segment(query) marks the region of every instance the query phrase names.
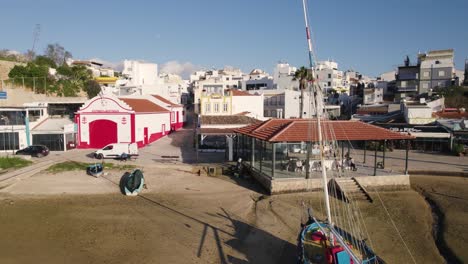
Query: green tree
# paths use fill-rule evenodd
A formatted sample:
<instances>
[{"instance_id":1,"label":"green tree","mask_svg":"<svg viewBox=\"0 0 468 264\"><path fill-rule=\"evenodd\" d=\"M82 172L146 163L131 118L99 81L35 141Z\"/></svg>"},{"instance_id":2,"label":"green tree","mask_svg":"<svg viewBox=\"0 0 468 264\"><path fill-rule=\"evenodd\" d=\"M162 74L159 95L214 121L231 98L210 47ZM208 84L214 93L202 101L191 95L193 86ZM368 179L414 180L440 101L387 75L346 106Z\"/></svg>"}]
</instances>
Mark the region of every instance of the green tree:
<instances>
[{"instance_id":1,"label":"green tree","mask_svg":"<svg viewBox=\"0 0 468 264\"><path fill-rule=\"evenodd\" d=\"M301 93L300 98L300 113L299 118L303 118L304 108L304 91L307 87L307 82L313 80L313 78L311 70L306 68L303 66L295 72L293 80L299 80L299 88Z\"/></svg>"},{"instance_id":2,"label":"green tree","mask_svg":"<svg viewBox=\"0 0 468 264\"><path fill-rule=\"evenodd\" d=\"M56 81L51 78L48 73L49 71L49 67L45 65L38 65L34 63L29 63L25 66L21 66L17 65L10 70L8 76L16 81L20 80L24 80L25 86L34 89L36 93L46 93L47 89L46 84L52 84Z\"/></svg>"},{"instance_id":3,"label":"green tree","mask_svg":"<svg viewBox=\"0 0 468 264\"><path fill-rule=\"evenodd\" d=\"M452 86L448 87L439 87L434 89L434 92L444 97L445 97L445 106L447 107L460 108L465 107L463 108L468 108L468 89L460 86Z\"/></svg>"},{"instance_id":4,"label":"green tree","mask_svg":"<svg viewBox=\"0 0 468 264\"><path fill-rule=\"evenodd\" d=\"M88 98L92 98L99 94L101 92L101 88L98 82L94 80L90 80L86 83L85 90L86 94L87 92Z\"/></svg>"},{"instance_id":5,"label":"green tree","mask_svg":"<svg viewBox=\"0 0 468 264\"><path fill-rule=\"evenodd\" d=\"M57 68L57 63L56 65L55 61L48 57L44 56L38 56L34 59L33 63L37 65L43 66L47 66L51 68Z\"/></svg>"}]
</instances>

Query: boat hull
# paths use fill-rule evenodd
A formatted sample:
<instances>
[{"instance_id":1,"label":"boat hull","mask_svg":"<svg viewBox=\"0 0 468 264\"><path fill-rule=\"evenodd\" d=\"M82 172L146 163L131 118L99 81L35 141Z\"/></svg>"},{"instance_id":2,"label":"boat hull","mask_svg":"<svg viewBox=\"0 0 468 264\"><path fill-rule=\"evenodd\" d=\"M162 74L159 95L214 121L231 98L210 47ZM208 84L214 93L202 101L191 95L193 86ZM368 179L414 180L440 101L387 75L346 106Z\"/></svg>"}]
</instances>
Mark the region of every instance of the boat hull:
<instances>
[{"instance_id":1,"label":"boat hull","mask_svg":"<svg viewBox=\"0 0 468 264\"><path fill-rule=\"evenodd\" d=\"M92 176L97 177L101 176L103 173L103 168L102 164L94 164L96 165L92 165L88 166L86 170L88 175Z\"/></svg>"},{"instance_id":2,"label":"boat hull","mask_svg":"<svg viewBox=\"0 0 468 264\"><path fill-rule=\"evenodd\" d=\"M307 264L312 263L332 263L336 264L349 263L358 264L353 261L348 253L338 244L332 245L329 238L321 230L326 230L329 235L330 228L327 223L309 221L302 229L298 240L299 258L299 263ZM355 249L351 249L355 255L362 256L362 260L359 264L381 263L371 250L369 249L365 252L360 252ZM347 244L350 248L351 245Z\"/></svg>"},{"instance_id":3,"label":"boat hull","mask_svg":"<svg viewBox=\"0 0 468 264\"><path fill-rule=\"evenodd\" d=\"M121 192L125 195L130 196L135 196L139 194L142 190L145 184L145 182L143 174L138 168L131 173L126 172L122 177L120 183Z\"/></svg>"}]
</instances>

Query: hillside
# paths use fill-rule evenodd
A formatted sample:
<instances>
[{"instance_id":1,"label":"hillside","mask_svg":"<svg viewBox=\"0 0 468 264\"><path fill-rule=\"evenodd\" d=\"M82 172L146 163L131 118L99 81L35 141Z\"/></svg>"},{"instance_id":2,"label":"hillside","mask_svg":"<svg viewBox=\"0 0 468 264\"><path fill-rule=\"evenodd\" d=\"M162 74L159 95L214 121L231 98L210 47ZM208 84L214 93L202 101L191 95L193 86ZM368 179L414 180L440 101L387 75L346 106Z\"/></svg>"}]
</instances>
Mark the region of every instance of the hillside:
<instances>
[{"instance_id":1,"label":"hillside","mask_svg":"<svg viewBox=\"0 0 468 264\"><path fill-rule=\"evenodd\" d=\"M12 68L16 65L24 65L24 63L14 62L10 61L0 60L0 80L8 79L8 74Z\"/></svg>"}]
</instances>

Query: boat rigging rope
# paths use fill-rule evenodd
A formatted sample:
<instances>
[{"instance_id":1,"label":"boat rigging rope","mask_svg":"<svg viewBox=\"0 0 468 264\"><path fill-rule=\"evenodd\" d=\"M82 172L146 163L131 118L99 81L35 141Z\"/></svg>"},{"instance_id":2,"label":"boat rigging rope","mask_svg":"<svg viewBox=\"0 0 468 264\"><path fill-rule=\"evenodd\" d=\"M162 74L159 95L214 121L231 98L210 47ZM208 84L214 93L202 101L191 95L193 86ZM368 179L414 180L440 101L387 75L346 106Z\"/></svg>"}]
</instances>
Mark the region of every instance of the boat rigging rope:
<instances>
[{"instance_id":1,"label":"boat rigging rope","mask_svg":"<svg viewBox=\"0 0 468 264\"><path fill-rule=\"evenodd\" d=\"M417 263L414 257L405 241L402 236L401 233L397 227L387 208L383 202L383 201L381 198L380 194L377 189L378 188L374 188L375 193L376 192L380 202L390 221L392 225L392 226L396 231L405 248L409 254L411 258L414 263ZM349 151L353 151L355 153L356 153L354 148L351 144L351 150ZM377 148L378 146L376 145L375 147ZM366 231L367 233L367 229L366 227ZM371 244L372 244L371 240L370 243ZM350 143L349 139L348 140Z\"/></svg>"},{"instance_id":2,"label":"boat rigging rope","mask_svg":"<svg viewBox=\"0 0 468 264\"><path fill-rule=\"evenodd\" d=\"M392 218L390 214L382 200L378 191L375 188L375 190L380 201L385 211L391 222L399 237L403 243L412 260L415 264L417 263L414 257L405 241L402 236L400 232Z\"/></svg>"}]
</instances>

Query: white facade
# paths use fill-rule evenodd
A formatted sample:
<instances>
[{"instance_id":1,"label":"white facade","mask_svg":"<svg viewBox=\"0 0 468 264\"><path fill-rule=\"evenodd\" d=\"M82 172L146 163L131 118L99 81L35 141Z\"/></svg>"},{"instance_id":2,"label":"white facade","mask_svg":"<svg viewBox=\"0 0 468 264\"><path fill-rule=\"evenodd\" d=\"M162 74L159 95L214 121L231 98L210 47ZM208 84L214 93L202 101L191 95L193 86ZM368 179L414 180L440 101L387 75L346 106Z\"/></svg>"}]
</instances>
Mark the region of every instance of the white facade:
<instances>
[{"instance_id":1,"label":"white facade","mask_svg":"<svg viewBox=\"0 0 468 264\"><path fill-rule=\"evenodd\" d=\"M318 61L315 70L316 76L318 80L319 84L327 93L333 90L340 92L349 92L349 89L344 85L343 80L343 75L344 77L343 71L338 70L338 63L333 61Z\"/></svg>"},{"instance_id":2,"label":"white facade","mask_svg":"<svg viewBox=\"0 0 468 264\"><path fill-rule=\"evenodd\" d=\"M288 63L278 63L275 68L274 71L273 76L273 80L275 88L279 91L288 90L299 90L299 81L294 79L295 71L296 73L297 69L298 68L290 66Z\"/></svg>"},{"instance_id":3,"label":"white facade","mask_svg":"<svg viewBox=\"0 0 468 264\"><path fill-rule=\"evenodd\" d=\"M157 64L130 60L124 60L124 68L121 74L126 77L128 81L128 85L135 86L150 86L158 84L158 69Z\"/></svg>"},{"instance_id":4,"label":"white facade","mask_svg":"<svg viewBox=\"0 0 468 264\"><path fill-rule=\"evenodd\" d=\"M300 118L300 98L301 94L299 91L285 90L283 93L275 95L265 99L264 114L265 117L280 118ZM316 108L312 103L310 94L308 92L304 92L303 118L312 118L316 116ZM334 116L340 116L340 105L325 105L324 107L327 112Z\"/></svg>"},{"instance_id":5,"label":"white facade","mask_svg":"<svg viewBox=\"0 0 468 264\"><path fill-rule=\"evenodd\" d=\"M384 90L383 88L376 87L374 88L368 88L364 89L364 93L363 104L368 105L378 104L383 102L383 98Z\"/></svg>"},{"instance_id":6,"label":"white facade","mask_svg":"<svg viewBox=\"0 0 468 264\"><path fill-rule=\"evenodd\" d=\"M200 98L200 115L229 115L244 114L257 119L263 119L263 104L264 99L263 95L253 95L246 92L232 89L226 89L219 92L204 93Z\"/></svg>"},{"instance_id":7,"label":"white facade","mask_svg":"<svg viewBox=\"0 0 468 264\"><path fill-rule=\"evenodd\" d=\"M441 111L444 107L444 98L442 98L428 102L426 102L424 98L421 98L419 102L410 102L404 101L404 113L405 119L408 124L426 124L431 123L436 121L436 119L432 113Z\"/></svg>"}]
</instances>

